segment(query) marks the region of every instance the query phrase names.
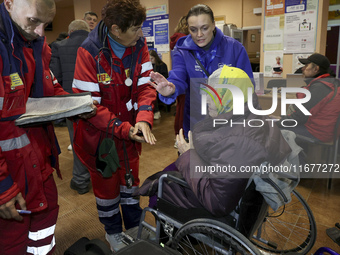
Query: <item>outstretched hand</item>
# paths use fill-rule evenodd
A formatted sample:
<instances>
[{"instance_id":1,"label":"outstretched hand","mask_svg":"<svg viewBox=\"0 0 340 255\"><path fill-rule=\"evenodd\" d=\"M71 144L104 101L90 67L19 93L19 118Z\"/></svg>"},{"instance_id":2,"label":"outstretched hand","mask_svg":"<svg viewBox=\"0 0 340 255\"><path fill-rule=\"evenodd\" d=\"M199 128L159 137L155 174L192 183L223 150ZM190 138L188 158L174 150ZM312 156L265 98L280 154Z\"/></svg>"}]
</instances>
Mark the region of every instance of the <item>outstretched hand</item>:
<instances>
[{"instance_id":1,"label":"outstretched hand","mask_svg":"<svg viewBox=\"0 0 340 255\"><path fill-rule=\"evenodd\" d=\"M150 74L151 81L147 82L156 89L161 95L165 96L169 96L175 93L175 89L176 89L174 84L168 81L167 80L164 76L157 72L153 72L153 70Z\"/></svg>"},{"instance_id":2,"label":"outstretched hand","mask_svg":"<svg viewBox=\"0 0 340 255\"><path fill-rule=\"evenodd\" d=\"M137 122L135 126L130 128L129 137L130 139L141 143L145 142L150 144L153 145L155 144L157 140L151 131L149 124L146 122L140 121L142 122Z\"/></svg>"},{"instance_id":3,"label":"outstretched hand","mask_svg":"<svg viewBox=\"0 0 340 255\"><path fill-rule=\"evenodd\" d=\"M190 130L188 133L188 138L189 142L186 141L183 133L183 129L180 129L179 134L177 134L176 138L179 154L180 152L180 155L184 153L185 152L190 149L194 149L193 141L192 137L192 133Z\"/></svg>"}]
</instances>

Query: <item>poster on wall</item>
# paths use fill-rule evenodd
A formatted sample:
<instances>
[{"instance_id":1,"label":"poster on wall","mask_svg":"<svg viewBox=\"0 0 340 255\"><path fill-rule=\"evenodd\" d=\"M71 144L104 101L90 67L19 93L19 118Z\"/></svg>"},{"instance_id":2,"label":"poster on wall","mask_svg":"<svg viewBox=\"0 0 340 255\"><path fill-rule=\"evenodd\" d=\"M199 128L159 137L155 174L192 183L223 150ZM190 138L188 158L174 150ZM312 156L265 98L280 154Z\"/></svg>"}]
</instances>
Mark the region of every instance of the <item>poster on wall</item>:
<instances>
[{"instance_id":1,"label":"poster on wall","mask_svg":"<svg viewBox=\"0 0 340 255\"><path fill-rule=\"evenodd\" d=\"M167 13L166 15L162 15L149 17L148 16L142 26L142 30L145 38L146 38L148 46L152 46L153 47L148 50L155 49L158 51L156 52L162 52L164 53L169 51L169 16Z\"/></svg>"},{"instance_id":2,"label":"poster on wall","mask_svg":"<svg viewBox=\"0 0 340 255\"><path fill-rule=\"evenodd\" d=\"M146 15L147 17L154 16L165 15L167 12L167 6L165 5L159 5L151 7L150 7L146 9Z\"/></svg>"},{"instance_id":3,"label":"poster on wall","mask_svg":"<svg viewBox=\"0 0 340 255\"><path fill-rule=\"evenodd\" d=\"M331 5L329 6L328 19L328 26L340 26L340 4L337 5ZM338 2L340 3L340 1Z\"/></svg>"},{"instance_id":4,"label":"poster on wall","mask_svg":"<svg viewBox=\"0 0 340 255\"><path fill-rule=\"evenodd\" d=\"M285 0L265 0L265 15L268 16L284 14L285 10L284 5L285 7Z\"/></svg>"},{"instance_id":5,"label":"poster on wall","mask_svg":"<svg viewBox=\"0 0 340 255\"><path fill-rule=\"evenodd\" d=\"M307 0L285 0L285 11L286 13L297 12L306 11Z\"/></svg>"},{"instance_id":6,"label":"poster on wall","mask_svg":"<svg viewBox=\"0 0 340 255\"><path fill-rule=\"evenodd\" d=\"M266 51L264 55L264 76L267 77L275 77L279 78L282 77L283 67L283 51Z\"/></svg>"},{"instance_id":7,"label":"poster on wall","mask_svg":"<svg viewBox=\"0 0 340 255\"><path fill-rule=\"evenodd\" d=\"M307 10L309 11L290 13L286 13L285 18L284 35L284 49L285 53L313 52L315 51L316 38L317 16L317 10Z\"/></svg>"},{"instance_id":8,"label":"poster on wall","mask_svg":"<svg viewBox=\"0 0 340 255\"><path fill-rule=\"evenodd\" d=\"M277 15L275 16L265 17L265 29L263 38L265 39L263 41L264 45L264 51L274 51L283 50L283 33L284 15Z\"/></svg>"},{"instance_id":9,"label":"poster on wall","mask_svg":"<svg viewBox=\"0 0 340 255\"><path fill-rule=\"evenodd\" d=\"M267 51L273 51L282 50L283 48L283 31L281 30L267 30L269 31L264 31L264 40L263 38L264 46L264 50Z\"/></svg>"}]
</instances>

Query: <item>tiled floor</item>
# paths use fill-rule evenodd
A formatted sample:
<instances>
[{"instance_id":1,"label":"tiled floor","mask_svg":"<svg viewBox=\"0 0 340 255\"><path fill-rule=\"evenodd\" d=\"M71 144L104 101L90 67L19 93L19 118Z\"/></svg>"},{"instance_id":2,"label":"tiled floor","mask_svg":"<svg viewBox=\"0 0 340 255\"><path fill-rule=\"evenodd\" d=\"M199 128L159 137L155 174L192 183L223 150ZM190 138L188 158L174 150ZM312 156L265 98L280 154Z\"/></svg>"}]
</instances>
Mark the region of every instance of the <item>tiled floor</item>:
<instances>
[{"instance_id":1,"label":"tiled floor","mask_svg":"<svg viewBox=\"0 0 340 255\"><path fill-rule=\"evenodd\" d=\"M69 185L72 175L72 152L68 151L69 139L66 127L57 127L56 131L62 152L60 156L61 169L63 176L62 180L56 178L59 195L59 199L60 211L56 229L56 240L57 246L55 254L59 255L63 254L65 250L75 242L82 237L95 238L105 241L104 235L105 233L102 224L99 222L94 197L92 190L88 193L80 196L76 191L70 189ZM326 229L333 227L336 222L340 222L340 179L334 179L332 188L329 191L326 186L328 180L324 179L302 179L297 189L308 203L313 212L317 225L317 240L310 254L320 247L327 246L340 253L340 247L331 240L326 234ZM154 122L154 126L153 131L157 139L157 143L155 146L143 145L143 151L140 160L140 177L142 183L147 177L156 172L161 170L177 158L177 152L174 146L174 138L173 124L174 118L173 113L168 113L162 112L162 117ZM146 207L148 202L147 198L141 198L141 206Z\"/></svg>"}]
</instances>

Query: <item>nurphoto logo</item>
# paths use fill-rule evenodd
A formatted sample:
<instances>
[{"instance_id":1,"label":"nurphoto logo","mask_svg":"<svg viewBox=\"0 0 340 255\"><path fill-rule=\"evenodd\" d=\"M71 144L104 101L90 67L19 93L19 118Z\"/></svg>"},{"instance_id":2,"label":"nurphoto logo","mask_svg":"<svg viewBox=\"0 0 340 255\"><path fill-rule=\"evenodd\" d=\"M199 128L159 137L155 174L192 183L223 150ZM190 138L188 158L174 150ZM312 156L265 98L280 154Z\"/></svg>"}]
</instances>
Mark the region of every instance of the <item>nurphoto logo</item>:
<instances>
[{"instance_id":1,"label":"nurphoto logo","mask_svg":"<svg viewBox=\"0 0 340 255\"><path fill-rule=\"evenodd\" d=\"M244 95L241 89L235 85L225 84L218 84L214 86L214 88L207 84L201 84L209 89L201 88L201 90L206 92L201 94L201 114L206 116L207 112L207 96L210 96L216 104L215 95L218 100L217 104L222 105L222 101L216 89L223 88L230 90L233 100L232 102L233 106L233 115L244 115L245 108L245 104ZM287 105L295 105L305 116L309 116L312 114L302 105L309 101L311 97L310 91L304 88L286 87L281 87L281 115L287 115ZM249 87L247 92L248 96L247 105L251 113L262 116L267 115L274 113L278 106L278 90L275 86L272 90L272 105L270 109L264 110L260 110L255 108L253 104L252 95L253 93L252 88ZM281 124L286 127L293 127L298 124L296 120L290 119L284 119ZM248 126L259 127L263 126L263 121L258 119L254 119L252 120L248 120ZM306 96L303 98L287 98L287 93L302 93ZM213 127L214 126L228 123L228 120L220 119L214 119ZM280 120L272 119L266 119L266 121L271 122L274 126L274 122ZM295 124L285 126L284 122L294 122ZM245 127L245 120L241 123L233 123L236 124L243 124ZM254 124L259 121L259 124ZM211 89L212 93L208 91Z\"/></svg>"}]
</instances>

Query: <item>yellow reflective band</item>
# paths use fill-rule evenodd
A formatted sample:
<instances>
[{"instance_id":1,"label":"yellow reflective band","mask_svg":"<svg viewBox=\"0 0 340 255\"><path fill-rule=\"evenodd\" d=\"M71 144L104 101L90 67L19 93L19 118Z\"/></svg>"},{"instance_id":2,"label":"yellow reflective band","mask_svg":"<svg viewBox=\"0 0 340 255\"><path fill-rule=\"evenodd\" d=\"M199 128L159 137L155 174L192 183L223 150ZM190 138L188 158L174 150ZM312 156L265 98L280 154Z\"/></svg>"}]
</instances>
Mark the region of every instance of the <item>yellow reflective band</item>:
<instances>
[{"instance_id":1,"label":"yellow reflective band","mask_svg":"<svg viewBox=\"0 0 340 255\"><path fill-rule=\"evenodd\" d=\"M14 74L10 74L11 84L11 88L12 90L16 88L15 87L23 85L23 83L18 73L12 73Z\"/></svg>"},{"instance_id":2,"label":"yellow reflective band","mask_svg":"<svg viewBox=\"0 0 340 255\"><path fill-rule=\"evenodd\" d=\"M110 76L106 73L99 73L101 74L97 74L97 78L99 83L108 82L110 82Z\"/></svg>"}]
</instances>

